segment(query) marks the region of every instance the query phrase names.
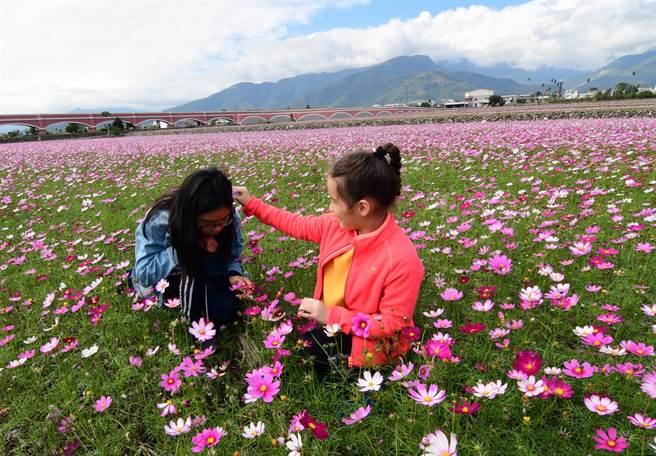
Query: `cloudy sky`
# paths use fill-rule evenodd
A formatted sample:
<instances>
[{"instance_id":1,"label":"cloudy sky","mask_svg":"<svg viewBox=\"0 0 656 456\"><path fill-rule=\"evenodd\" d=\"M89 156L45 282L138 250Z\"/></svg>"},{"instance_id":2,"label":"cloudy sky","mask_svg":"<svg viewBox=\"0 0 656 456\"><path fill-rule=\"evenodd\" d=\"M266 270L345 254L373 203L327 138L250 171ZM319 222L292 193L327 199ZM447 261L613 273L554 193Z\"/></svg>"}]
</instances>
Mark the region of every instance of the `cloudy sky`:
<instances>
[{"instance_id":1,"label":"cloudy sky","mask_svg":"<svg viewBox=\"0 0 656 456\"><path fill-rule=\"evenodd\" d=\"M128 107L140 110L158 110L207 96L240 81L273 81L303 73L331 71L374 64L401 55L426 54L437 60L466 58L481 64L506 63L529 70L544 65L593 70L622 55L647 51L656 44L656 0L558 0L508 1L318 0L176 0L66 0L0 0L0 113L66 112L74 108Z\"/></svg>"}]
</instances>

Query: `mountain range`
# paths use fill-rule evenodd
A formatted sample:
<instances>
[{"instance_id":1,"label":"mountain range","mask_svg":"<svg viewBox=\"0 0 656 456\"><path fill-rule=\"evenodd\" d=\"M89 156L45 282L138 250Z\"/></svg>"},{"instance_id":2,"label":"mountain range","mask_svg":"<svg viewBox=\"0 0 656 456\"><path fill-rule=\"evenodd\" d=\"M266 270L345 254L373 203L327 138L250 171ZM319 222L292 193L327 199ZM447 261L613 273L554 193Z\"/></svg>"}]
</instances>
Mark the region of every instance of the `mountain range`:
<instances>
[{"instance_id":1,"label":"mountain range","mask_svg":"<svg viewBox=\"0 0 656 456\"><path fill-rule=\"evenodd\" d=\"M205 111L302 108L308 105L314 107L339 107L380 105L411 102L421 100L463 99L465 92L482 88L491 89L498 94L524 94L539 91L546 93L556 90L555 81L564 80L563 87L586 91L593 87L604 89L612 88L621 81L640 86L656 87L656 48L640 54L622 56L596 71L588 71L551 67L543 67L530 71L503 64L483 66L464 59L452 61L434 61L426 55L401 56L376 65L325 73L310 73L282 79L276 82L240 82L204 98L166 109L163 112ZM135 112L129 108L113 108L109 109L76 109L71 112Z\"/></svg>"}]
</instances>

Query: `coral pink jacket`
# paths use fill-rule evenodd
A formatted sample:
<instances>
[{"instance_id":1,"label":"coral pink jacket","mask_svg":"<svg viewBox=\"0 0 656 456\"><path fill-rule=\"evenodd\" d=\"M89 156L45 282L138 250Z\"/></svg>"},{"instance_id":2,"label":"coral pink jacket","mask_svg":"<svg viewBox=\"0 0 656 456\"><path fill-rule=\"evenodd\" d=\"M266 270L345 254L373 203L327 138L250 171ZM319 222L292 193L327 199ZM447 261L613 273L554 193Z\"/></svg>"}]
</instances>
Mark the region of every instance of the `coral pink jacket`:
<instances>
[{"instance_id":1,"label":"coral pink jacket","mask_svg":"<svg viewBox=\"0 0 656 456\"><path fill-rule=\"evenodd\" d=\"M412 243L390 214L379 229L374 232L358 236L356 231L346 230L340 227L338 219L332 214L317 216L300 216L271 206L253 197L244 208L246 215L255 215L260 221L296 238L320 244L316 286L314 292L314 299L321 299L323 287L323 268L333 258L353 248L354 253L345 288L345 307L330 307L328 324L339 323L344 334L352 334L352 319L359 313L369 314L370 318L370 328L367 339L352 335L352 349L348 364L362 367L383 364L408 351L409 343L398 337L401 328L414 325L413 316L424 272L424 268Z\"/></svg>"}]
</instances>

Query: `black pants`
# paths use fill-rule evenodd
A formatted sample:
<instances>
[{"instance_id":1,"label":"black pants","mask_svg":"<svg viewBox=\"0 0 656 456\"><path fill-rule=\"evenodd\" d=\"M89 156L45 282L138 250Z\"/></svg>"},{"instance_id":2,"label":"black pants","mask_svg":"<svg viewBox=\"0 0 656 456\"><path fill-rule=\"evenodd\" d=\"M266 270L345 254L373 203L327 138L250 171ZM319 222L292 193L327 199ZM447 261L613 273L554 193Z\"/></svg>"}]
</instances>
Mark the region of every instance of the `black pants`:
<instances>
[{"instance_id":1,"label":"black pants","mask_svg":"<svg viewBox=\"0 0 656 456\"><path fill-rule=\"evenodd\" d=\"M347 335L339 333L334 337L330 337L325 334L323 327L318 327L302 335L303 340L310 343L308 348L304 349L305 355L313 357L314 361L314 368L318 378L322 380L328 376L333 370L340 366L348 369L348 364L347 360L351 353L352 341L351 335Z\"/></svg>"},{"instance_id":2,"label":"black pants","mask_svg":"<svg viewBox=\"0 0 656 456\"><path fill-rule=\"evenodd\" d=\"M236 321L238 317L238 312L241 308L241 304L234 291L230 291L230 285L227 277L223 276L209 276L206 281L202 282L198 280L194 281L192 292L185 295L191 297L191 307L189 310L189 321L196 321L204 316L218 326L230 323ZM166 278L169 284L164 296L165 300L173 297L180 298L181 278L181 274L177 273L173 273ZM188 282L186 286L191 286Z\"/></svg>"}]
</instances>

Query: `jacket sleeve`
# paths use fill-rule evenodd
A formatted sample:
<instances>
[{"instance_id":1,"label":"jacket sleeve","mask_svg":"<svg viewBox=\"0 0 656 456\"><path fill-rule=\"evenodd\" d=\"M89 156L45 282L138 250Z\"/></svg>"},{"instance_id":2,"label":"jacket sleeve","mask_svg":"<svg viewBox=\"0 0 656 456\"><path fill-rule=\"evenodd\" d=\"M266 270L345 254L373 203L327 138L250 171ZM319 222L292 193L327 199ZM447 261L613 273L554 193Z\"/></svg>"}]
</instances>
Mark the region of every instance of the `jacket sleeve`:
<instances>
[{"instance_id":1,"label":"jacket sleeve","mask_svg":"<svg viewBox=\"0 0 656 456\"><path fill-rule=\"evenodd\" d=\"M415 309L424 272L422 263L417 259L417 264L399 265L393 269L388 280L384 285L377 312L367 315L370 317L369 340L376 340L390 337L397 331L412 324ZM339 323L343 333L352 334L353 319L360 312L342 307L334 306L329 310L328 324Z\"/></svg>"},{"instance_id":2,"label":"jacket sleeve","mask_svg":"<svg viewBox=\"0 0 656 456\"><path fill-rule=\"evenodd\" d=\"M168 218L157 214L151 218L145 226L146 237L142 230L142 223L137 228L135 234L135 266L132 274L133 280L139 283L143 287L152 287L160 280L168 276L177 264L177 256L168 236Z\"/></svg>"},{"instance_id":3,"label":"jacket sleeve","mask_svg":"<svg viewBox=\"0 0 656 456\"><path fill-rule=\"evenodd\" d=\"M253 215L258 218L261 222L274 227L288 235L298 239L319 243L321 240L324 227L327 222L326 216L301 216L275 207L267 204L257 198L253 197L244 208L245 215Z\"/></svg>"},{"instance_id":4,"label":"jacket sleeve","mask_svg":"<svg viewBox=\"0 0 656 456\"><path fill-rule=\"evenodd\" d=\"M230 259L225 268L226 274L227 276L236 275L244 275L244 273L241 261L241 257L243 250L243 238L241 228L241 220L237 212L234 213L234 226L235 234L230 251Z\"/></svg>"}]
</instances>

